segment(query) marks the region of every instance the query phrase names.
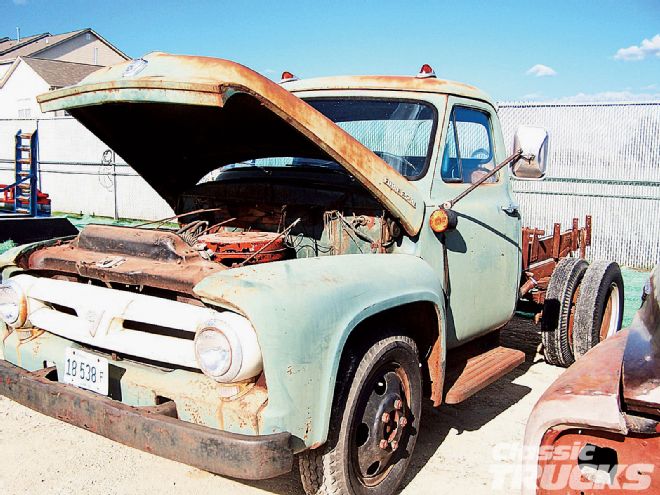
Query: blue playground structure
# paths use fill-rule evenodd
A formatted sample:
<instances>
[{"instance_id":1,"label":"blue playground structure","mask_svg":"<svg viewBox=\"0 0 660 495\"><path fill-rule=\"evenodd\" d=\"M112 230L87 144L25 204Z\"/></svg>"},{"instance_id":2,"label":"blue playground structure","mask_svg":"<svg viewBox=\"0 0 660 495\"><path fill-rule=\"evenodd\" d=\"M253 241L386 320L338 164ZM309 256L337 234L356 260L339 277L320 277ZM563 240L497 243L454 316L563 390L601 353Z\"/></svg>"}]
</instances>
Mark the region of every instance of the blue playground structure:
<instances>
[{"instance_id":1,"label":"blue playground structure","mask_svg":"<svg viewBox=\"0 0 660 495\"><path fill-rule=\"evenodd\" d=\"M65 218L51 217L51 201L48 195L39 191L39 181L38 130L28 134L19 129L15 136L15 156L14 165L15 171L14 182L8 185L0 184L0 242L8 240L18 243L34 242L51 238L77 234L77 229Z\"/></svg>"}]
</instances>

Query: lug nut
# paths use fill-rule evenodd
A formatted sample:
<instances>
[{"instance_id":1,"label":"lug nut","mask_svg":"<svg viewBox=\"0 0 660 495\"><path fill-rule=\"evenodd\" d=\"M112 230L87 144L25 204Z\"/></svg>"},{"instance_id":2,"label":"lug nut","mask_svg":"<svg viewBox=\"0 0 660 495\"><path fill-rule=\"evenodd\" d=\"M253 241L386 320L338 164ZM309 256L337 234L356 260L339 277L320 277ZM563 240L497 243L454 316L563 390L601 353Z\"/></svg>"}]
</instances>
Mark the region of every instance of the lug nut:
<instances>
[{"instance_id":1,"label":"lug nut","mask_svg":"<svg viewBox=\"0 0 660 495\"><path fill-rule=\"evenodd\" d=\"M387 448L388 444L387 440L383 439L379 441L379 444L380 448L384 450L385 449Z\"/></svg>"},{"instance_id":2,"label":"lug nut","mask_svg":"<svg viewBox=\"0 0 660 495\"><path fill-rule=\"evenodd\" d=\"M398 442L395 440L393 440L390 444L393 451L397 450L398 446Z\"/></svg>"},{"instance_id":3,"label":"lug nut","mask_svg":"<svg viewBox=\"0 0 660 495\"><path fill-rule=\"evenodd\" d=\"M405 427L407 424L407 419L405 417L401 417L399 421L399 425L402 427Z\"/></svg>"},{"instance_id":4,"label":"lug nut","mask_svg":"<svg viewBox=\"0 0 660 495\"><path fill-rule=\"evenodd\" d=\"M394 407L396 410L400 410L401 409L403 404L401 400L400 399L396 399L394 403Z\"/></svg>"},{"instance_id":5,"label":"lug nut","mask_svg":"<svg viewBox=\"0 0 660 495\"><path fill-rule=\"evenodd\" d=\"M381 417L383 423L388 423L390 420L390 414L386 412L385 411L382 415L382 419Z\"/></svg>"}]
</instances>

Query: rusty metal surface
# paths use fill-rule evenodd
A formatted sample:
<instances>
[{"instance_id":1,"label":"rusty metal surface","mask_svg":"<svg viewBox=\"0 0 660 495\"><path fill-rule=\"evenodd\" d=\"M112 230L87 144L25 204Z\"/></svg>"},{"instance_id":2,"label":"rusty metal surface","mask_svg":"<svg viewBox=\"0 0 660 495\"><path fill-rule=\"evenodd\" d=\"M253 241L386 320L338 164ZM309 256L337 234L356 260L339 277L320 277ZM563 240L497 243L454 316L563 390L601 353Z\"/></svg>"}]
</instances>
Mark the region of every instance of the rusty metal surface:
<instances>
[{"instance_id":1,"label":"rusty metal surface","mask_svg":"<svg viewBox=\"0 0 660 495\"><path fill-rule=\"evenodd\" d=\"M39 249L30 254L27 263L28 270L71 273L81 277L138 286L146 286L192 294L192 288L205 277L226 269L223 265L202 259L197 252L174 233L166 231L102 225L88 225L73 241Z\"/></svg>"},{"instance_id":2,"label":"rusty metal surface","mask_svg":"<svg viewBox=\"0 0 660 495\"><path fill-rule=\"evenodd\" d=\"M34 410L135 448L218 474L244 479L261 479L273 477L289 472L292 468L293 458L289 433L254 436L242 435L225 432L175 419L168 415L155 413L153 408L132 407L99 395L72 386L50 381L44 377L30 373L0 359L0 394ZM171 406L163 404L155 411L172 414Z\"/></svg>"},{"instance_id":3,"label":"rusty metal surface","mask_svg":"<svg viewBox=\"0 0 660 495\"><path fill-rule=\"evenodd\" d=\"M284 237L278 233L245 231L247 232L219 232L200 236L197 240L207 246L213 253L213 260L228 264L248 261L252 263L258 263L282 260L286 258L288 250Z\"/></svg>"},{"instance_id":4,"label":"rusty metal surface","mask_svg":"<svg viewBox=\"0 0 660 495\"><path fill-rule=\"evenodd\" d=\"M544 439L544 447L549 450L539 457L539 466L542 474L538 481L537 495L582 495L604 493L634 493L642 495L655 495L660 492L660 431L652 434L634 434L624 435L589 429L572 429L563 431L549 430ZM565 458L565 452L579 452L588 445L610 449L616 452L616 463L610 483L599 488L589 470L581 471L575 455ZM572 471L576 474L569 487L557 482L563 472L567 473ZM609 464L600 464L604 471L608 470ZM649 476L648 485L641 475ZM588 448L587 452L591 452L593 448Z\"/></svg>"},{"instance_id":5,"label":"rusty metal surface","mask_svg":"<svg viewBox=\"0 0 660 495\"><path fill-rule=\"evenodd\" d=\"M550 386L536 404L531 414L526 427L524 445L531 453L540 449L544 435L551 429L563 430L579 426L587 426L605 431L626 434L627 430L625 419L621 411L620 400L621 366L629 330L623 330L592 349L581 359L575 363ZM537 493L533 488L523 487L523 494ZM536 463L536 457L530 455L526 462ZM527 466L527 470L536 468Z\"/></svg>"},{"instance_id":6,"label":"rusty metal surface","mask_svg":"<svg viewBox=\"0 0 660 495\"><path fill-rule=\"evenodd\" d=\"M301 79L287 83L283 86L294 93L307 91L364 89L381 90L398 90L455 95L483 101L492 105L492 101L488 95L479 89L471 85L439 78L420 78L412 76L388 76L364 75L362 76L341 76Z\"/></svg>"},{"instance_id":7,"label":"rusty metal surface","mask_svg":"<svg viewBox=\"0 0 660 495\"><path fill-rule=\"evenodd\" d=\"M623 395L627 406L631 409L655 416L660 418L660 264L655 270L650 282L651 292L647 297L642 307L637 313L632 324L623 360Z\"/></svg>"},{"instance_id":8,"label":"rusty metal surface","mask_svg":"<svg viewBox=\"0 0 660 495\"><path fill-rule=\"evenodd\" d=\"M573 219L571 229L561 232L561 224L555 223L553 229L553 234L549 236L543 237L545 233L543 230L527 227L522 229L522 246L523 268L525 270L537 263L552 259L557 260L590 245L591 229L591 217L587 216L585 222L585 227L580 228L577 217Z\"/></svg>"},{"instance_id":9,"label":"rusty metal surface","mask_svg":"<svg viewBox=\"0 0 660 495\"><path fill-rule=\"evenodd\" d=\"M585 227L580 228L578 219L573 217L571 229L562 232L560 223L554 223L552 235L546 237L544 231L539 229L526 227L522 229L522 241L521 245L523 277L521 280L520 297L527 297L537 304L542 305L545 300L545 293L551 276L559 260L577 252L580 258L584 258L586 247L591 246L591 232L592 218L588 214L585 219Z\"/></svg>"},{"instance_id":10,"label":"rusty metal surface","mask_svg":"<svg viewBox=\"0 0 660 495\"><path fill-rule=\"evenodd\" d=\"M78 85L44 94L38 98L43 111L67 110L131 164L171 205L175 207L177 196L211 170L222 165L265 156L296 156L285 151L303 151L336 161L367 188L400 222L408 234L415 235L420 231L424 214L424 199L419 190L384 161L326 117L286 89L242 65L221 59L151 53L143 58L147 63L143 71L134 76L125 76L128 62L97 71ZM199 127L211 133L216 143L212 150L207 146L196 147L194 140L181 139L181 122L188 118L195 119ZM162 169L153 165L162 161L183 166L191 178L162 177ZM167 155L160 155L158 150L135 141L136 132L159 142L168 141ZM177 108L175 122L169 122L173 106ZM130 116L127 120L125 112L130 106Z\"/></svg>"},{"instance_id":11,"label":"rusty metal surface","mask_svg":"<svg viewBox=\"0 0 660 495\"><path fill-rule=\"evenodd\" d=\"M444 402L450 404L456 404L462 402L474 394L492 383L511 371L524 362L525 354L521 351L498 346L484 353L473 357L467 360L455 381L449 385Z\"/></svg>"}]
</instances>

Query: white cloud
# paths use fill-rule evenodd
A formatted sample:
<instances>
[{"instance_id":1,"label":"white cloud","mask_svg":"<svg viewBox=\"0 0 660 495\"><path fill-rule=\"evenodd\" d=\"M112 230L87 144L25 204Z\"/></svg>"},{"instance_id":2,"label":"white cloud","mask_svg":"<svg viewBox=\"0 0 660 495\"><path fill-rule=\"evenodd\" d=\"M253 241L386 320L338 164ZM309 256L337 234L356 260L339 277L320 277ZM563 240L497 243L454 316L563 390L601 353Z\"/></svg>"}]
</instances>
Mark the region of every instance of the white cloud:
<instances>
[{"instance_id":1,"label":"white cloud","mask_svg":"<svg viewBox=\"0 0 660 495\"><path fill-rule=\"evenodd\" d=\"M608 91L590 94L586 93L579 93L575 95L551 100L553 102L575 103L590 102L606 102L629 101L660 101L660 92L648 93L635 93L625 90L623 91Z\"/></svg>"},{"instance_id":2,"label":"white cloud","mask_svg":"<svg viewBox=\"0 0 660 495\"><path fill-rule=\"evenodd\" d=\"M538 77L553 76L558 75L556 71L550 67L542 64L537 64L527 70L526 75L532 75Z\"/></svg>"},{"instance_id":3,"label":"white cloud","mask_svg":"<svg viewBox=\"0 0 660 495\"><path fill-rule=\"evenodd\" d=\"M656 34L653 38L643 40L640 45L633 45L629 47L619 49L614 56L615 59L630 61L635 61L642 60L648 56L654 55L660 58L660 34Z\"/></svg>"},{"instance_id":4,"label":"white cloud","mask_svg":"<svg viewBox=\"0 0 660 495\"><path fill-rule=\"evenodd\" d=\"M28 1L29 0L13 0L13 3L16 5L26 5Z\"/></svg>"}]
</instances>

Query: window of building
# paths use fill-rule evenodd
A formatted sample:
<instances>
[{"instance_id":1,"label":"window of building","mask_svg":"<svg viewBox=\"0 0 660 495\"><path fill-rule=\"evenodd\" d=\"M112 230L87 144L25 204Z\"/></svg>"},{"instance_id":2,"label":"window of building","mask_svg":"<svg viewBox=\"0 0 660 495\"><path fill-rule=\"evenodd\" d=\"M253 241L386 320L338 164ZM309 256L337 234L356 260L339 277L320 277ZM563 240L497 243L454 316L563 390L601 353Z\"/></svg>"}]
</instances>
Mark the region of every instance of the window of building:
<instances>
[{"instance_id":1,"label":"window of building","mask_svg":"<svg viewBox=\"0 0 660 495\"><path fill-rule=\"evenodd\" d=\"M494 162L492 138L489 116L486 112L471 108L456 106L452 110L446 137L441 170L442 179L446 182L457 183L473 183L494 168ZM497 178L495 176L487 180L487 182L496 182Z\"/></svg>"},{"instance_id":2,"label":"window of building","mask_svg":"<svg viewBox=\"0 0 660 495\"><path fill-rule=\"evenodd\" d=\"M28 119L32 118L32 114L31 109L32 106L30 98L23 98L17 100L18 114L18 118L24 119Z\"/></svg>"}]
</instances>

